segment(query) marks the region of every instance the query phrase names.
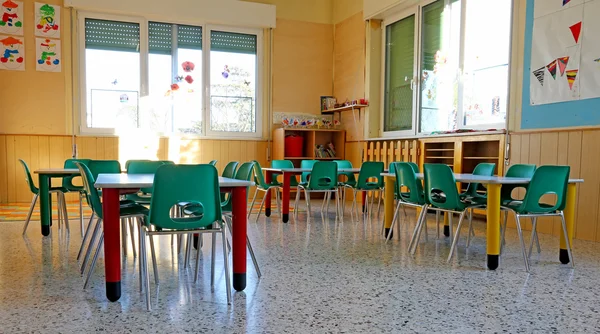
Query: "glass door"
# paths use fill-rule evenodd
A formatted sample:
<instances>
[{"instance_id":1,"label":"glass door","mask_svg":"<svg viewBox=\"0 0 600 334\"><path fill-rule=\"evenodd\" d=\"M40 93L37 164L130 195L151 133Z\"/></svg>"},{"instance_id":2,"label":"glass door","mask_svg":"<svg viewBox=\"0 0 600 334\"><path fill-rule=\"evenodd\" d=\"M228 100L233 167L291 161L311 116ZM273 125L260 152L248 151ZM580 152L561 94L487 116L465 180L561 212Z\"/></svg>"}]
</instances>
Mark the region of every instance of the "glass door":
<instances>
[{"instance_id":1,"label":"glass door","mask_svg":"<svg viewBox=\"0 0 600 334\"><path fill-rule=\"evenodd\" d=\"M383 51L385 71L384 76L384 92L383 97L384 115L382 127L385 135L415 135L415 120L414 116L416 85L415 81L417 70L416 64L417 34L417 18L415 10L383 23L385 27Z\"/></svg>"}]
</instances>

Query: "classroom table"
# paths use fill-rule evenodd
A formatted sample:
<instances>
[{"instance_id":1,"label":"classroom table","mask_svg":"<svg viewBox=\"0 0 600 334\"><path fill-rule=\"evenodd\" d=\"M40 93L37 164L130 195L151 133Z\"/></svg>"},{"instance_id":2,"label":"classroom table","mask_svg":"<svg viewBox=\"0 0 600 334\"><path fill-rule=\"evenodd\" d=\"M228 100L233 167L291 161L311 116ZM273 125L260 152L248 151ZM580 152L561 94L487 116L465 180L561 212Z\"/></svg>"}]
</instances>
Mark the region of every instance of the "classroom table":
<instances>
[{"instance_id":1,"label":"classroom table","mask_svg":"<svg viewBox=\"0 0 600 334\"><path fill-rule=\"evenodd\" d=\"M38 169L33 172L38 175L39 194L40 208L40 218L42 235L47 237L50 233L50 229L52 218L52 212L51 197L49 191L52 178L62 178L70 176L80 175L79 169L51 168L45 168L43 169Z\"/></svg>"},{"instance_id":2,"label":"classroom table","mask_svg":"<svg viewBox=\"0 0 600 334\"><path fill-rule=\"evenodd\" d=\"M286 224L289 220L290 185L290 176L300 175L305 172L311 172L313 168L276 168L266 167L261 169L265 172L265 180L267 184L271 184L274 174L279 174L283 175L282 192L282 215L281 219ZM269 217L271 213L271 199L270 190L264 195L266 196L265 205L265 216ZM342 168L338 169L338 173L360 173L360 168ZM363 204L364 202L364 197L365 193L363 193Z\"/></svg>"},{"instance_id":3,"label":"classroom table","mask_svg":"<svg viewBox=\"0 0 600 334\"><path fill-rule=\"evenodd\" d=\"M119 199L120 191L152 187L154 179L154 174L99 174L94 187L102 189L103 206L103 217L106 291L106 297L113 302L119 300L121 293L120 227ZM233 287L238 291L244 290L246 286L246 254L247 222L246 217L247 203L246 188L254 185L255 182L219 177L220 192L230 192L232 197L232 237Z\"/></svg>"},{"instance_id":4,"label":"classroom table","mask_svg":"<svg viewBox=\"0 0 600 334\"><path fill-rule=\"evenodd\" d=\"M499 264L500 244L500 207L501 199L500 194L502 185L517 184L528 184L532 178L524 178L497 176L485 176L469 174L454 174L456 181L464 183L476 183L485 184L487 188L487 205L486 209L487 223L487 266L489 270L496 270ZM569 179L567 191L566 206L564 210L567 232L571 246L575 216L576 192L576 183L583 183L583 179ZM385 210L384 221L386 232L390 229L393 217L394 205L395 174L389 173L381 173L385 181L385 187L384 206ZM569 259L564 236L561 233L559 257L561 263L565 264L569 263ZM424 179L424 175L421 173L416 174L418 179Z\"/></svg>"}]
</instances>

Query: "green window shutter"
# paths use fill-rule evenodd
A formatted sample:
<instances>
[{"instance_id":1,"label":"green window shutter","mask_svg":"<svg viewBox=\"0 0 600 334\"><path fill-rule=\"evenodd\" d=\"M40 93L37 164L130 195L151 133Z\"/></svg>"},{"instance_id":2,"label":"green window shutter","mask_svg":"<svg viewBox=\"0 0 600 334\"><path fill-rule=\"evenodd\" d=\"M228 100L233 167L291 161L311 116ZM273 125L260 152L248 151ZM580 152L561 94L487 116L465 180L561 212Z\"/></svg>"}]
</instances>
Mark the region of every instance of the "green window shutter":
<instances>
[{"instance_id":1,"label":"green window shutter","mask_svg":"<svg viewBox=\"0 0 600 334\"><path fill-rule=\"evenodd\" d=\"M183 25L177 25L177 40L178 48L202 50L202 27Z\"/></svg>"},{"instance_id":2,"label":"green window shutter","mask_svg":"<svg viewBox=\"0 0 600 334\"><path fill-rule=\"evenodd\" d=\"M149 41L149 52L153 54L161 54L170 55L172 52L172 24L163 23L155 22L148 22L148 29L149 33L148 37Z\"/></svg>"},{"instance_id":3,"label":"green window shutter","mask_svg":"<svg viewBox=\"0 0 600 334\"><path fill-rule=\"evenodd\" d=\"M211 31L211 51L215 51L250 54L257 54L257 39L256 35L226 32L216 31Z\"/></svg>"},{"instance_id":4,"label":"green window shutter","mask_svg":"<svg viewBox=\"0 0 600 334\"><path fill-rule=\"evenodd\" d=\"M135 52L139 52L140 34L140 29L139 24L135 23L114 21L91 19L85 18L85 45L86 49L94 49L120 51Z\"/></svg>"}]
</instances>

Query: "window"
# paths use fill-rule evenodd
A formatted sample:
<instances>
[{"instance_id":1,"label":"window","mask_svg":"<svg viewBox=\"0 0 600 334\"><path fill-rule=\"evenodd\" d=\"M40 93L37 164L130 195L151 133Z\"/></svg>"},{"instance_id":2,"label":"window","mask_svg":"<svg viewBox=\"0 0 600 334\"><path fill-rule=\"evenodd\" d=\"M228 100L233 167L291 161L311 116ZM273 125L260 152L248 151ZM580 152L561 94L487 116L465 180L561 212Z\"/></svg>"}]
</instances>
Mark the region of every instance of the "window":
<instances>
[{"instance_id":1,"label":"window","mask_svg":"<svg viewBox=\"0 0 600 334\"><path fill-rule=\"evenodd\" d=\"M512 5L510 0L487 1L483 0L437 0L417 7L384 22L384 72L385 82L383 96L384 113L383 130L385 135L429 133L469 128L474 129L504 128L507 110L511 12ZM418 28L418 33L413 33L411 22ZM418 126L411 126L416 118ZM415 54L415 67L411 62Z\"/></svg>"},{"instance_id":2,"label":"window","mask_svg":"<svg viewBox=\"0 0 600 334\"><path fill-rule=\"evenodd\" d=\"M82 105L82 132L102 132L106 133L139 129L160 134L173 134L213 136L260 137L260 80L259 70L261 43L261 34L259 30L187 25L133 19L120 17L88 15L84 14L80 19L85 47L82 53Z\"/></svg>"}]
</instances>

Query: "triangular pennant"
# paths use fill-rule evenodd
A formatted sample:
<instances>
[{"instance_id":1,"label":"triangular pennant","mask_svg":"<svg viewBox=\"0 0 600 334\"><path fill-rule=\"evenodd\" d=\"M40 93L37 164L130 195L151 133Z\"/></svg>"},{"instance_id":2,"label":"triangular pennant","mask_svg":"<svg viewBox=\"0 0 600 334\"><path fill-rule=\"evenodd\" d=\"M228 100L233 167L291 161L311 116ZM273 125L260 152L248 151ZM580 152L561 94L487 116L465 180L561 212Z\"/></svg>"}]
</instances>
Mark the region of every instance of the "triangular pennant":
<instances>
[{"instance_id":1,"label":"triangular pennant","mask_svg":"<svg viewBox=\"0 0 600 334\"><path fill-rule=\"evenodd\" d=\"M543 86L544 82L545 71L545 67L542 67L538 69L534 71L533 70L533 75L537 78L541 85Z\"/></svg>"},{"instance_id":2,"label":"triangular pennant","mask_svg":"<svg viewBox=\"0 0 600 334\"><path fill-rule=\"evenodd\" d=\"M561 77L563 76L569 60L569 59L568 55L567 57L562 57L557 59L557 61Z\"/></svg>"},{"instance_id":3,"label":"triangular pennant","mask_svg":"<svg viewBox=\"0 0 600 334\"><path fill-rule=\"evenodd\" d=\"M563 4L562 5L564 6L570 2L572 0L563 0Z\"/></svg>"},{"instance_id":4,"label":"triangular pennant","mask_svg":"<svg viewBox=\"0 0 600 334\"><path fill-rule=\"evenodd\" d=\"M567 78L569 85L570 89L572 90L574 82L575 82L577 74L578 74L578 70L569 70L567 71L566 72Z\"/></svg>"},{"instance_id":5,"label":"triangular pennant","mask_svg":"<svg viewBox=\"0 0 600 334\"><path fill-rule=\"evenodd\" d=\"M598 58L593 61L596 62L600 63L600 58Z\"/></svg>"},{"instance_id":6,"label":"triangular pennant","mask_svg":"<svg viewBox=\"0 0 600 334\"><path fill-rule=\"evenodd\" d=\"M582 22L579 22L569 27L576 42L577 44L580 36L582 24Z\"/></svg>"},{"instance_id":7,"label":"triangular pennant","mask_svg":"<svg viewBox=\"0 0 600 334\"><path fill-rule=\"evenodd\" d=\"M556 80L556 76L557 62L558 61L554 60L553 61L546 66L546 67L552 76L554 80L555 78Z\"/></svg>"}]
</instances>

